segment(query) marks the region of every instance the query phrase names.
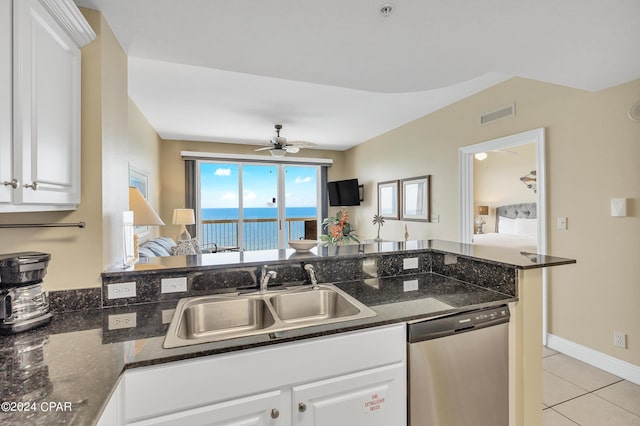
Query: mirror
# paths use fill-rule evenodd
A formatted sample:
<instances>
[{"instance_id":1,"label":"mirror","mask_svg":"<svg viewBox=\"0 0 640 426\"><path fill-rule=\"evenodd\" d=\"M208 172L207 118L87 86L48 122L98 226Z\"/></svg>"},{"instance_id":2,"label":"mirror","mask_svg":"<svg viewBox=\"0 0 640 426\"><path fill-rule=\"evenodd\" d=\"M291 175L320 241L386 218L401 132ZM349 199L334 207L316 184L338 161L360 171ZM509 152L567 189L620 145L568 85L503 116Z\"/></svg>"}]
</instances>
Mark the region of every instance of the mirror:
<instances>
[{"instance_id":1,"label":"mirror","mask_svg":"<svg viewBox=\"0 0 640 426\"><path fill-rule=\"evenodd\" d=\"M399 219L399 213L398 180L393 181L381 182L378 183L378 214L386 219Z\"/></svg>"},{"instance_id":2,"label":"mirror","mask_svg":"<svg viewBox=\"0 0 640 426\"><path fill-rule=\"evenodd\" d=\"M430 175L405 179L401 180L402 196L402 203L401 220L419 221L430 222Z\"/></svg>"}]
</instances>

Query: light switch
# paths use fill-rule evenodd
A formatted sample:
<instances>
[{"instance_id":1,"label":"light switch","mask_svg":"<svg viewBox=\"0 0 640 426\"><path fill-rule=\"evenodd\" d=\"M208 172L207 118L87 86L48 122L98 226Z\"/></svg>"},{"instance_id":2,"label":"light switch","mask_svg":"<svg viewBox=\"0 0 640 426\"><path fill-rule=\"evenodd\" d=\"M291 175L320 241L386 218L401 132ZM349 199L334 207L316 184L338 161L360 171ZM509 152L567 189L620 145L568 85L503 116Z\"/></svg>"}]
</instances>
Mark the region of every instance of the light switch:
<instances>
[{"instance_id":1,"label":"light switch","mask_svg":"<svg viewBox=\"0 0 640 426\"><path fill-rule=\"evenodd\" d=\"M563 230L567 230L568 226L567 225L567 221L568 221L567 217L558 217L557 221L557 225L558 229Z\"/></svg>"},{"instance_id":2,"label":"light switch","mask_svg":"<svg viewBox=\"0 0 640 426\"><path fill-rule=\"evenodd\" d=\"M615 199L611 199L611 216L614 217L625 217L627 214L626 209L627 211L627 205L626 198L619 198Z\"/></svg>"}]
</instances>

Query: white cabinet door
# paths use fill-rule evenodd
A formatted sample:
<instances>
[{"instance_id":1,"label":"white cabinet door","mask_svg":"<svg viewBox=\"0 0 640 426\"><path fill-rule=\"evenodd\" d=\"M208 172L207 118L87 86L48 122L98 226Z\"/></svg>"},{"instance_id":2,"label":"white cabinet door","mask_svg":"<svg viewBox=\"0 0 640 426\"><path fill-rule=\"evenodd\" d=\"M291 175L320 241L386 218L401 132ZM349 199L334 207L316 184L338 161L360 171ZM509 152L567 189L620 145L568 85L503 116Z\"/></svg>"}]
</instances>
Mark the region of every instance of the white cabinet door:
<instances>
[{"instance_id":1,"label":"white cabinet door","mask_svg":"<svg viewBox=\"0 0 640 426\"><path fill-rule=\"evenodd\" d=\"M181 426L185 425L196 426L200 425L215 426L283 426L289 425L288 415L289 402L284 400L282 392L278 391L265 393L232 400L145 420L128 424L134 426L158 425L163 426Z\"/></svg>"},{"instance_id":2,"label":"white cabinet door","mask_svg":"<svg viewBox=\"0 0 640 426\"><path fill-rule=\"evenodd\" d=\"M299 426L335 426L339 425L362 426L375 426L406 425L406 371L404 362L387 366L294 387L292 391L293 409L293 424Z\"/></svg>"},{"instance_id":3,"label":"white cabinet door","mask_svg":"<svg viewBox=\"0 0 640 426\"><path fill-rule=\"evenodd\" d=\"M37 0L22 0L14 2L13 42L14 54L13 80L14 93L13 118L15 173L21 185L14 198L15 204L69 205L69 209L75 208L80 199L80 50Z\"/></svg>"},{"instance_id":4,"label":"white cabinet door","mask_svg":"<svg viewBox=\"0 0 640 426\"><path fill-rule=\"evenodd\" d=\"M12 124L11 106L12 94L12 0L0 0L0 204L10 203L12 200L12 193L13 189L9 184L13 178L12 173L12 143L11 134Z\"/></svg>"}]
</instances>

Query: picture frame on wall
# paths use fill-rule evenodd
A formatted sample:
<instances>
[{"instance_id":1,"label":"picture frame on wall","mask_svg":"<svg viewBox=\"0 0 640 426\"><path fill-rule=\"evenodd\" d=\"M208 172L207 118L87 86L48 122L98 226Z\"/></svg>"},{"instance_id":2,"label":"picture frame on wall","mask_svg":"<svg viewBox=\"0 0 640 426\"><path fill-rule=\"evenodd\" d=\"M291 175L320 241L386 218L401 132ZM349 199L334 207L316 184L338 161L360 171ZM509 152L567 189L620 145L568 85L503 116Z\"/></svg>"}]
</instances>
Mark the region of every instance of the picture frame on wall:
<instances>
[{"instance_id":1,"label":"picture frame on wall","mask_svg":"<svg viewBox=\"0 0 640 426\"><path fill-rule=\"evenodd\" d=\"M377 184L378 188L378 215L386 219L397 220L399 219L399 183L398 179L393 181L380 182Z\"/></svg>"},{"instance_id":2,"label":"picture frame on wall","mask_svg":"<svg viewBox=\"0 0 640 426\"><path fill-rule=\"evenodd\" d=\"M430 222L431 202L430 198L431 186L431 175L426 175L401 180L400 184L402 193L402 197L401 220Z\"/></svg>"},{"instance_id":3,"label":"picture frame on wall","mask_svg":"<svg viewBox=\"0 0 640 426\"><path fill-rule=\"evenodd\" d=\"M137 169L130 165L129 166L129 187L136 187L147 201L149 200L149 178L147 173ZM135 233L141 238L149 235L150 231L149 226L135 226L134 229Z\"/></svg>"}]
</instances>

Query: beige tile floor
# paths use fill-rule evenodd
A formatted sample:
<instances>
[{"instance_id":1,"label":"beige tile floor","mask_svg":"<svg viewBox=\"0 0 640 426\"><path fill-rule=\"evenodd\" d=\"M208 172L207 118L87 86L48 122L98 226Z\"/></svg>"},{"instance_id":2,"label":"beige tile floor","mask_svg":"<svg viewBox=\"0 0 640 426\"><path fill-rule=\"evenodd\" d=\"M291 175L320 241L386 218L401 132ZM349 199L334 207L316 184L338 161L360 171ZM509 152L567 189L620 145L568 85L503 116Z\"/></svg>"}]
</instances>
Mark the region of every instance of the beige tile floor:
<instances>
[{"instance_id":1,"label":"beige tile floor","mask_svg":"<svg viewBox=\"0 0 640 426\"><path fill-rule=\"evenodd\" d=\"M544 426L573 426L577 425L586 426L640 426L640 386L582 362L547 348L543 348L543 420Z\"/></svg>"}]
</instances>

